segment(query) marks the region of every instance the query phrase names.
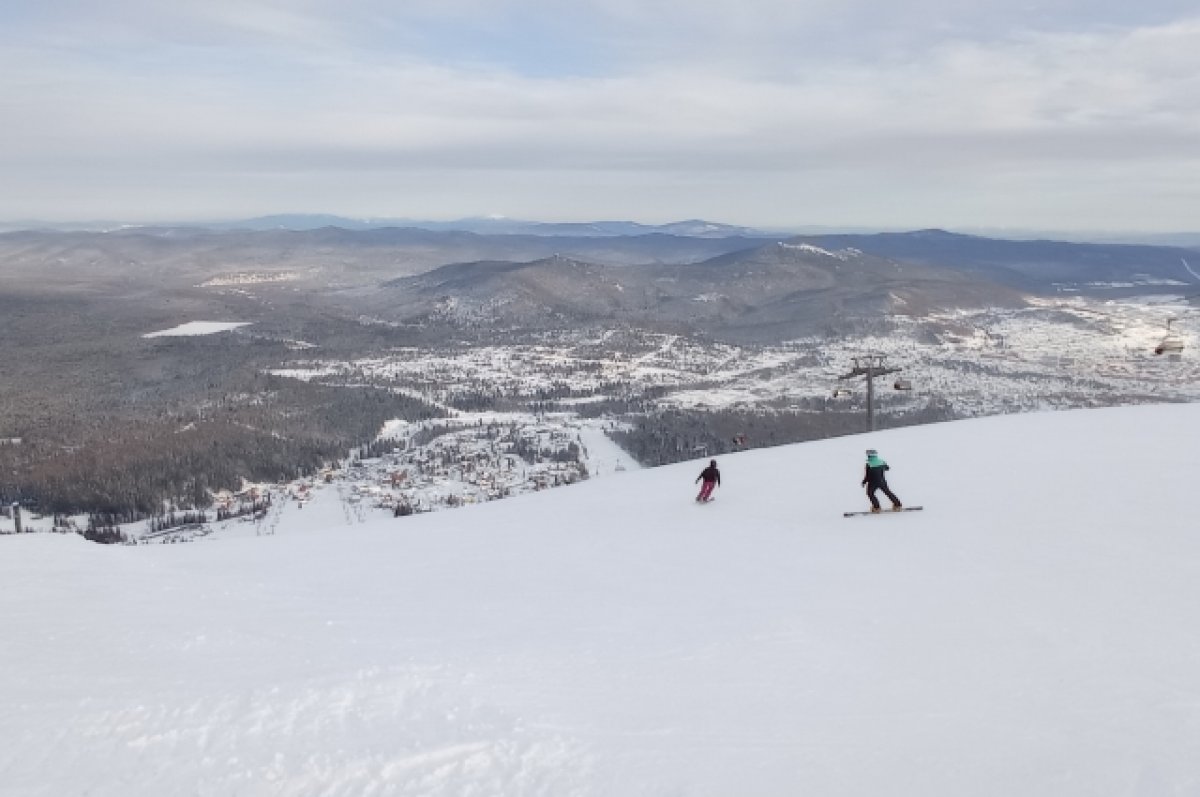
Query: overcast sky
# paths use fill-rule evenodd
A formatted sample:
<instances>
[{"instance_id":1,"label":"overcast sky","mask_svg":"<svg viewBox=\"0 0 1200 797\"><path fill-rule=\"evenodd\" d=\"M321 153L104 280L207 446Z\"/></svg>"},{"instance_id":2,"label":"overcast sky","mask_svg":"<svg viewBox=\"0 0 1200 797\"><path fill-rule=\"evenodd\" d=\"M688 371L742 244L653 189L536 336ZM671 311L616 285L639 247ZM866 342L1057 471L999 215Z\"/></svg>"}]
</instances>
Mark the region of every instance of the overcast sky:
<instances>
[{"instance_id":1,"label":"overcast sky","mask_svg":"<svg viewBox=\"0 0 1200 797\"><path fill-rule=\"evenodd\" d=\"M280 212L326 212L358 217L452 218L492 214L548 220L621 219L656 222L695 217L762 226L1009 228L1076 230L1195 230L1200 228L1200 14L1193 0L606 0L107 0L0 0L0 219L161 221L234 218Z\"/></svg>"}]
</instances>

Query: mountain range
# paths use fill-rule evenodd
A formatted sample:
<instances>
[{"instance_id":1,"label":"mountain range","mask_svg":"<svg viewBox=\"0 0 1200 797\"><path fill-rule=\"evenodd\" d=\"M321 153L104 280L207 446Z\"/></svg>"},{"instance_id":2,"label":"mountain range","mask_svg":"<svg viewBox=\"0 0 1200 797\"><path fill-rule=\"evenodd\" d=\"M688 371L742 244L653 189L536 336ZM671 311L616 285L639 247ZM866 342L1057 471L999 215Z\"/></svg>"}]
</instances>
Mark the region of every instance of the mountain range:
<instances>
[{"instance_id":1,"label":"mountain range","mask_svg":"<svg viewBox=\"0 0 1200 797\"><path fill-rule=\"evenodd\" d=\"M765 231L747 227L693 219L655 225L621 220L581 222L546 222L495 217L472 217L445 221L391 218L358 219L328 214L274 214L239 220L169 224L131 224L114 221L68 222L48 222L35 220L0 222L0 232L34 230L68 232L112 232L126 230L149 230L167 227L221 231L311 231L329 227L357 231L390 228L407 228L443 232L468 232L486 235L527 235L581 237L613 237L658 234L708 238L733 237L770 237L787 233Z\"/></svg>"},{"instance_id":2,"label":"mountain range","mask_svg":"<svg viewBox=\"0 0 1200 797\"><path fill-rule=\"evenodd\" d=\"M831 251L806 243L776 242L690 264L652 264L639 267L611 267L560 256L524 263L486 261L448 265L419 275L392 280L361 300L380 316L411 322L435 317L477 325L511 327L546 326L605 321L685 331L702 331L723 338L779 339L810 333L844 321L899 312L917 314L936 308L964 306L1014 306L1022 301L1017 290L943 266L903 263L850 248Z\"/></svg>"},{"instance_id":3,"label":"mountain range","mask_svg":"<svg viewBox=\"0 0 1200 797\"><path fill-rule=\"evenodd\" d=\"M134 228L103 232L26 231L0 234L0 293L27 296L31 286L125 300L135 298L174 301L213 316L262 312L273 306L290 319L301 305L325 308L349 320L366 316L390 322L489 326L511 329L612 322L766 342L818 330L838 331L858 319L959 307L1011 306L1024 296L1167 294L1189 296L1200 291L1200 250L1159 246L1004 240L932 230L893 233L758 237L742 229L687 222L677 229L701 234L671 234L661 231L620 234L624 223L587 230L555 228L560 234L505 234L379 226L355 230L330 225L308 230L268 229ZM228 286L254 282L253 290Z\"/></svg>"},{"instance_id":4,"label":"mountain range","mask_svg":"<svg viewBox=\"0 0 1200 797\"><path fill-rule=\"evenodd\" d=\"M34 220L0 220L0 232L35 230L65 232L103 232L171 227L225 231L236 230L254 231L277 230L306 231L328 227L355 230L395 227L510 235L515 234L582 237L640 235L659 233L697 237L719 237L732 236L779 238L807 235L851 234L870 235L882 230L828 225L791 225L785 228L757 228L696 219L656 224L614 220L559 222L513 219L501 216L472 217L450 220L427 220L403 218L353 218L331 214L273 214L245 219L198 222L153 223L104 220L73 222ZM1025 230L1005 228L972 228L958 231L976 237L1004 240L1048 240L1082 243L1123 244L1193 248L1200 248L1200 232L1077 231ZM891 230L891 234L902 234L904 230Z\"/></svg>"},{"instance_id":5,"label":"mountain range","mask_svg":"<svg viewBox=\"0 0 1200 797\"><path fill-rule=\"evenodd\" d=\"M1079 289L1099 286L1103 283L1131 283L1129 287L1148 287L1158 283L1200 286L1200 249L1170 246L1082 243L1047 240L1007 240L951 233L941 230L922 230L904 233L889 233L809 236L801 239L826 248L851 247L881 257L906 262L950 267L967 274L973 274L1023 290L1042 293L1064 286Z\"/></svg>"}]
</instances>

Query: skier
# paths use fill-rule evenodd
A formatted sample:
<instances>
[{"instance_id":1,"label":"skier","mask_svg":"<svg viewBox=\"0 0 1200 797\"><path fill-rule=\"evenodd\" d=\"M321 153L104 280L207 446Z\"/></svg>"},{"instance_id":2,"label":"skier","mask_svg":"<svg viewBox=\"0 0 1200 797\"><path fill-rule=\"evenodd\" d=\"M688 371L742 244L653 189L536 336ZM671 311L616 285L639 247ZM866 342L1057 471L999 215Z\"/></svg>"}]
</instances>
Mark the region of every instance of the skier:
<instances>
[{"instance_id":1,"label":"skier","mask_svg":"<svg viewBox=\"0 0 1200 797\"><path fill-rule=\"evenodd\" d=\"M717 467L717 463L715 459L710 461L709 466L703 470L696 480L696 482L703 481L700 491L695 500L702 503L711 500L711 494L715 486L720 485L720 472Z\"/></svg>"},{"instance_id":2,"label":"skier","mask_svg":"<svg viewBox=\"0 0 1200 797\"><path fill-rule=\"evenodd\" d=\"M874 449L869 449L865 452L867 457L864 474L861 485L866 487L867 496L872 504L871 513L877 513L881 511L880 504L875 494L877 490L881 490L892 501L892 511L899 511L902 507L901 500L888 488L885 473L890 468Z\"/></svg>"}]
</instances>

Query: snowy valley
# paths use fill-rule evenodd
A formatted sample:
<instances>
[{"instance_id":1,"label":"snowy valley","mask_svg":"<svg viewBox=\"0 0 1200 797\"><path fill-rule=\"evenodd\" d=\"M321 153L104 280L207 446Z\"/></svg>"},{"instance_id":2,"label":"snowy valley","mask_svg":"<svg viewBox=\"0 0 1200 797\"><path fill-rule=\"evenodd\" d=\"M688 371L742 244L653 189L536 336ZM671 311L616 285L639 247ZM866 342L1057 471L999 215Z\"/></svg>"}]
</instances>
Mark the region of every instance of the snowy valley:
<instances>
[{"instance_id":1,"label":"snowy valley","mask_svg":"<svg viewBox=\"0 0 1200 797\"><path fill-rule=\"evenodd\" d=\"M317 472L289 482L245 484L240 492L219 491L210 510L197 516L191 506L118 526L120 534L130 541L163 542L271 533L327 486L337 495L343 523L459 507L559 486L639 467L639 457L655 456L654 464L853 432L865 429L865 381L841 379L856 356L868 352L883 356L897 374L876 380L874 402L878 428L1014 412L1200 400L1200 362L1192 354L1200 344L1186 304L1169 295L1108 300L1079 297L1029 300L1027 306L894 316L865 326L856 337L816 336L769 345L721 343L697 337L628 329L588 329L541 334L524 343L395 348L356 360L318 359L319 348L302 348L272 374L337 391L372 389L408 396L442 415L423 421L388 421L372 443ZM25 510L24 530L84 529L89 517L41 515ZM665 414L682 419L675 437L643 443L637 435L661 434ZM1154 350L1169 333L1185 350L1156 356ZM14 530L15 519L0 514L0 532Z\"/></svg>"}]
</instances>

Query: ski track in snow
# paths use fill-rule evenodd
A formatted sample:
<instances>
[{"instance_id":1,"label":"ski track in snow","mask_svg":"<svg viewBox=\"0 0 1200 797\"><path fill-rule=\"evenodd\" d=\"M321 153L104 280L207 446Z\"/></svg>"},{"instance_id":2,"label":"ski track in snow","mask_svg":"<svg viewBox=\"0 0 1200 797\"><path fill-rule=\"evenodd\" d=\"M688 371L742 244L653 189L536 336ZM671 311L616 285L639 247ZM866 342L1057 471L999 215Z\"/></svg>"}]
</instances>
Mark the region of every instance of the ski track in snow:
<instances>
[{"instance_id":1,"label":"ski track in snow","mask_svg":"<svg viewBox=\"0 0 1200 797\"><path fill-rule=\"evenodd\" d=\"M184 783L192 794L357 795L442 795L489 794L578 795L589 764L576 746L556 736L527 732L515 719L485 708L462 706L427 677L381 670L354 672L347 681L285 683L244 692L202 693L190 687L184 704L174 697L157 703L152 692L128 702L106 697L101 689L75 706L52 706L61 719L52 737L18 756L0 753L1 794L64 795L64 778L50 773L69 773L69 782L90 783L87 794L176 794ZM18 739L50 707L29 703L6 707L6 739ZM112 764L118 760L137 767L116 783L111 778Z\"/></svg>"}]
</instances>

